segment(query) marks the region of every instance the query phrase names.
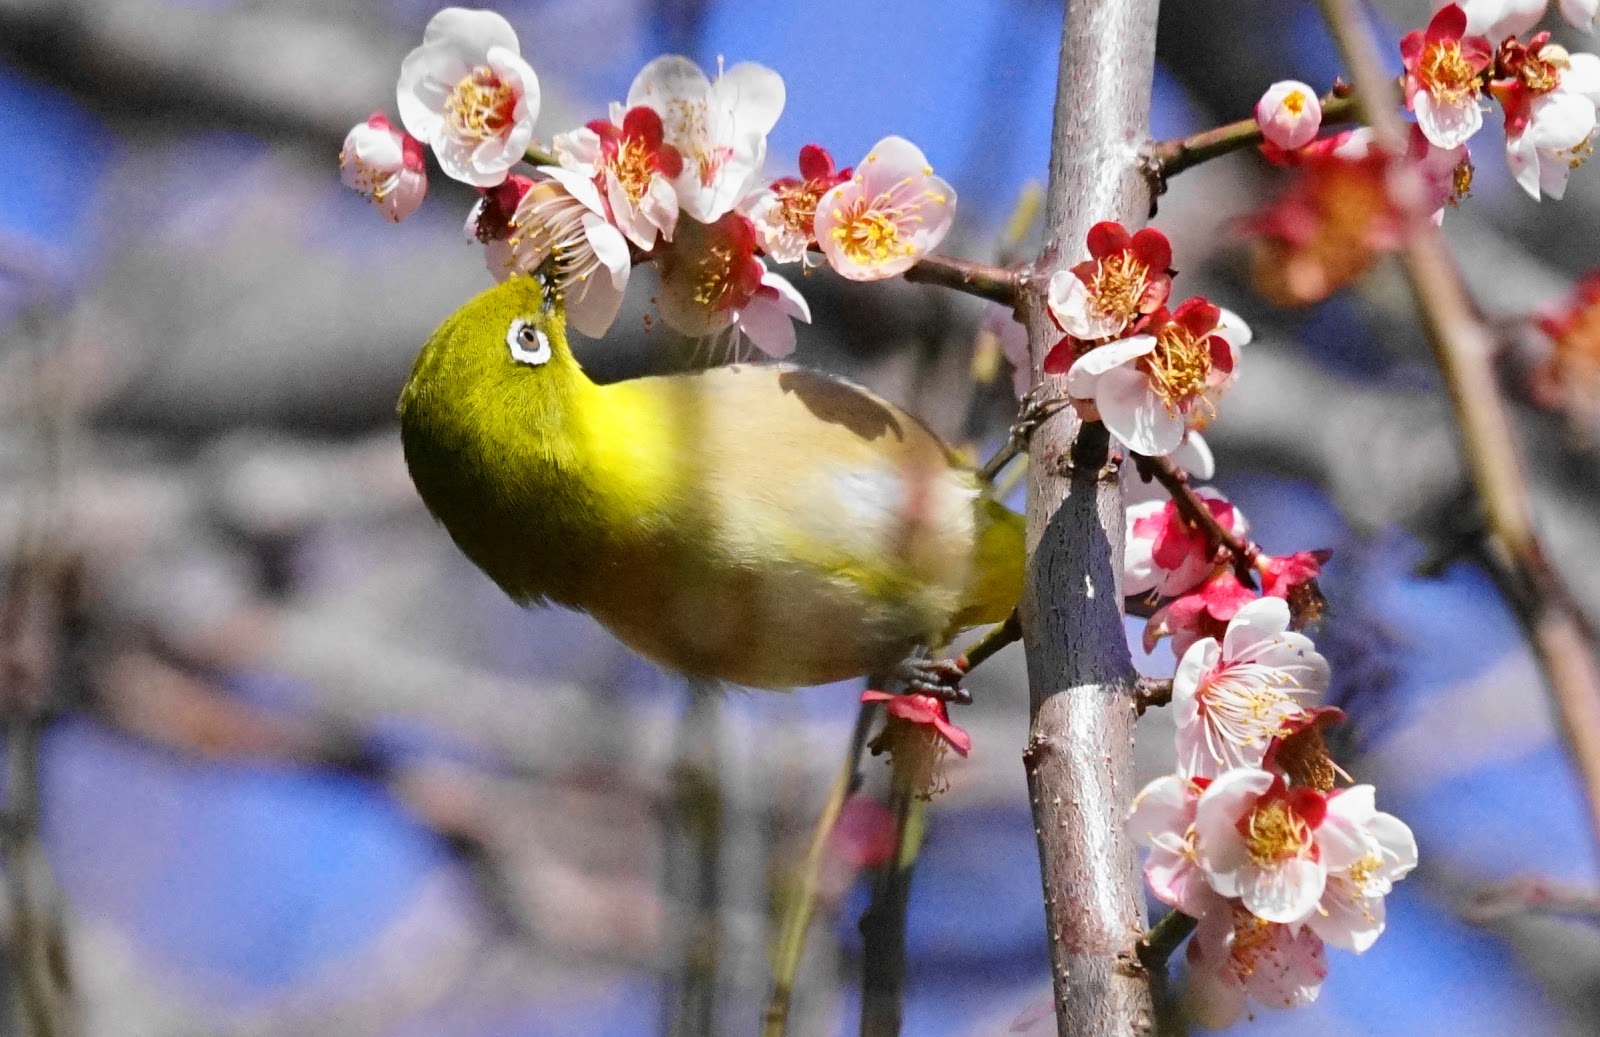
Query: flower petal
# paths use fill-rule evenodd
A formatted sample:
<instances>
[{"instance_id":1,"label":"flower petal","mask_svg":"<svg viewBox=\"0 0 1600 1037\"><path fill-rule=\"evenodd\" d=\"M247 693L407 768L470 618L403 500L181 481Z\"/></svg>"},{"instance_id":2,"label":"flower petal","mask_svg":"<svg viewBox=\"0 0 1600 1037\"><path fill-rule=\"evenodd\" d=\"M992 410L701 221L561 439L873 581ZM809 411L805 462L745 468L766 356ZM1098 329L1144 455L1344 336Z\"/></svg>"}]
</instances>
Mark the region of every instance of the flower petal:
<instances>
[{"instance_id":1,"label":"flower petal","mask_svg":"<svg viewBox=\"0 0 1600 1037\"><path fill-rule=\"evenodd\" d=\"M1165 405L1151 392L1148 378L1141 372L1126 366L1109 370L1097 380L1094 396L1103 424L1119 439L1134 451L1151 456L1163 456L1179 446L1185 431L1184 421L1168 411Z\"/></svg>"}]
</instances>

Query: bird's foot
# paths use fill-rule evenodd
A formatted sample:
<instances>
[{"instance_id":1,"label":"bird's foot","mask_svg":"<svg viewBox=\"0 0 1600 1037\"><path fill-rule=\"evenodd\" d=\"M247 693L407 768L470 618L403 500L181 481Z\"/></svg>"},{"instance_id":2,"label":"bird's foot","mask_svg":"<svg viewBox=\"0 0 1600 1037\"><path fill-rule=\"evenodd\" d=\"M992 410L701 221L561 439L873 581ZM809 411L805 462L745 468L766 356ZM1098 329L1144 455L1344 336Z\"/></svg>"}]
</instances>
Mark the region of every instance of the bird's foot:
<instances>
[{"instance_id":1,"label":"bird's foot","mask_svg":"<svg viewBox=\"0 0 1600 1037\"><path fill-rule=\"evenodd\" d=\"M967 673L967 667L960 659L935 659L913 658L902 661L896 668L894 675L905 683L905 693L927 695L947 703L968 704L972 703L972 696L962 683Z\"/></svg>"},{"instance_id":2,"label":"bird's foot","mask_svg":"<svg viewBox=\"0 0 1600 1037\"><path fill-rule=\"evenodd\" d=\"M1042 400L1038 396L1046 386L1036 385L1023 395L1018 415L1009 431L1009 441L1025 451L1033 433L1044 421L1071 403L1070 399L1064 397Z\"/></svg>"}]
</instances>

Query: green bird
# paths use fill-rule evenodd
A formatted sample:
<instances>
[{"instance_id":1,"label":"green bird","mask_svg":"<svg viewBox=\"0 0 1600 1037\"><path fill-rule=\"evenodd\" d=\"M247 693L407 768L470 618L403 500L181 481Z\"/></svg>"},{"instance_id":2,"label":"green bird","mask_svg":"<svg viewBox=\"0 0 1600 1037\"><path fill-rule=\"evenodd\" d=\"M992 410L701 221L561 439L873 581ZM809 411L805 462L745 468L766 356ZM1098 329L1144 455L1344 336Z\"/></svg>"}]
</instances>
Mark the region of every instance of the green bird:
<instances>
[{"instance_id":1,"label":"green bird","mask_svg":"<svg viewBox=\"0 0 1600 1037\"><path fill-rule=\"evenodd\" d=\"M419 495L464 553L511 597L526 606L547 601L589 613L641 655L686 674L761 688L813 685L891 669L917 647L941 644L958 630L1006 619L1021 593L1024 549L1021 517L983 495L977 477L921 421L865 389L828 375L786 365L741 365L599 385L588 379L568 347L563 309L535 277L515 277L478 295L443 323L422 348L398 404L405 458Z\"/></svg>"}]
</instances>

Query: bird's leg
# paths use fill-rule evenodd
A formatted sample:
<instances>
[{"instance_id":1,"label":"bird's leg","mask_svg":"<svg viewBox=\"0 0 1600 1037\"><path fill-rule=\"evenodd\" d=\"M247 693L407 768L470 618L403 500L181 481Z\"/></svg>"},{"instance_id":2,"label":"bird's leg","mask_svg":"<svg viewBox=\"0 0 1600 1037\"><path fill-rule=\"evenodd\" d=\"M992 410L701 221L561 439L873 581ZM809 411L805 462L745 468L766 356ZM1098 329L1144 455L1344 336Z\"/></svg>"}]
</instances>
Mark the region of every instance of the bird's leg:
<instances>
[{"instance_id":1,"label":"bird's leg","mask_svg":"<svg viewBox=\"0 0 1600 1037\"><path fill-rule=\"evenodd\" d=\"M1012 460L1026 451L1032 434L1044 421L1070 403L1065 397L1041 401L1039 394L1043 385L1032 387L1023 397L1019 413L1008 434L1007 441L979 471L979 480L986 484L991 483Z\"/></svg>"},{"instance_id":2,"label":"bird's leg","mask_svg":"<svg viewBox=\"0 0 1600 1037\"><path fill-rule=\"evenodd\" d=\"M907 693L926 694L946 702L967 704L972 701L970 693L961 682L975 667L1021 637L1020 621L1014 609L1006 620L987 631L961 655L953 659L930 659L913 657L903 661L896 670L896 676L905 681Z\"/></svg>"}]
</instances>

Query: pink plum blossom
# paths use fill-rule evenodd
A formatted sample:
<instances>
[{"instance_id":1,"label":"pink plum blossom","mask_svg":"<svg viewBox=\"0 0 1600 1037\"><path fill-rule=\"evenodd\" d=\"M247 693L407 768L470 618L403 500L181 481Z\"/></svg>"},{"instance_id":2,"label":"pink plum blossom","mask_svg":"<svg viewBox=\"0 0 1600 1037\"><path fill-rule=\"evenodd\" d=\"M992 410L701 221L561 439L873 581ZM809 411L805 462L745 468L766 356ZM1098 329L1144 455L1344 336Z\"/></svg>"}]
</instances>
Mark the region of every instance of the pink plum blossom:
<instances>
[{"instance_id":1,"label":"pink plum blossom","mask_svg":"<svg viewBox=\"0 0 1600 1037\"><path fill-rule=\"evenodd\" d=\"M518 272L513 266L514 256L509 240L513 233L511 222L516 209L533 184L531 178L513 173L500 183L491 187L479 188L479 199L469 211L464 228L468 240L482 243L485 247L486 266L498 282Z\"/></svg>"},{"instance_id":2,"label":"pink plum blossom","mask_svg":"<svg viewBox=\"0 0 1600 1037\"><path fill-rule=\"evenodd\" d=\"M1202 1025L1215 1029L1231 1025L1245 1014L1249 1000L1274 1009L1302 1007L1315 1001L1328 971L1323 943L1311 930L1264 921L1235 902L1202 918L1188 946L1189 982L1185 998L1188 1009Z\"/></svg>"},{"instance_id":3,"label":"pink plum blossom","mask_svg":"<svg viewBox=\"0 0 1600 1037\"><path fill-rule=\"evenodd\" d=\"M397 99L402 121L410 133L433 148L442 170L450 177L477 186L492 186L503 180L511 166L521 160L530 141L540 102L538 78L520 55L518 39L510 24L501 16L490 11L445 8L428 21L422 45L410 52L402 62L397 88Z\"/></svg>"},{"instance_id":4,"label":"pink plum blossom","mask_svg":"<svg viewBox=\"0 0 1600 1037\"><path fill-rule=\"evenodd\" d=\"M1254 767L1237 767L1220 773L1201 795L1194 820L1196 858L1212 888L1224 897L1239 897L1245 908L1262 920L1290 925L1305 922L1317 909L1326 889L1328 873L1346 870L1365 856L1368 846L1363 833L1349 815L1329 809L1330 795L1313 788L1287 785L1282 777Z\"/></svg>"},{"instance_id":5,"label":"pink plum blossom","mask_svg":"<svg viewBox=\"0 0 1600 1037\"><path fill-rule=\"evenodd\" d=\"M1438 11L1425 30L1414 31L1402 39L1400 46L1405 69L1405 99L1427 138L1439 147L1450 149L1463 144L1482 127L1481 78L1493 59L1493 46L1483 36L1467 34L1467 16L1460 6L1451 3Z\"/></svg>"},{"instance_id":6,"label":"pink plum blossom","mask_svg":"<svg viewBox=\"0 0 1600 1037\"><path fill-rule=\"evenodd\" d=\"M613 221L626 237L644 251L654 247L658 235L670 242L679 217L679 200L674 184L685 166L677 149L664 141L662 117L650 107L638 106L624 112L620 126L605 120L593 120L584 127L553 139L553 148L562 168L595 179L609 204Z\"/></svg>"},{"instance_id":7,"label":"pink plum blossom","mask_svg":"<svg viewBox=\"0 0 1600 1037\"><path fill-rule=\"evenodd\" d=\"M1358 953L1366 951L1382 933L1385 924L1384 897L1415 867L1418 857L1417 846L1410 828L1395 816L1376 810L1374 787L1362 784L1328 794L1328 815L1339 819L1359 836L1363 853L1343 868L1331 869L1318 909L1305 922L1324 942Z\"/></svg>"},{"instance_id":8,"label":"pink plum blossom","mask_svg":"<svg viewBox=\"0 0 1600 1037\"><path fill-rule=\"evenodd\" d=\"M1089 349L1067 371L1067 391L1074 399L1094 403L1094 412L1115 436L1135 452L1153 456L1167 455L1179 446L1188 428L1204 426L1215 413L1215 401L1234 381L1239 348L1250 342L1250 330L1237 316L1200 298L1191 298L1169 315L1164 310L1154 314L1144 333Z\"/></svg>"},{"instance_id":9,"label":"pink plum blossom","mask_svg":"<svg viewBox=\"0 0 1600 1037\"><path fill-rule=\"evenodd\" d=\"M1303 629L1318 620L1326 604L1316 580L1331 556L1330 550L1303 551L1285 556L1257 555L1256 568L1261 573L1263 595L1283 599L1288 603L1291 629Z\"/></svg>"},{"instance_id":10,"label":"pink plum blossom","mask_svg":"<svg viewBox=\"0 0 1600 1037\"><path fill-rule=\"evenodd\" d=\"M1223 902L1211 889L1198 865L1194 849L1194 820L1198 801L1210 779L1168 775L1151 782L1135 797L1126 826L1130 836L1137 844L1151 849L1144 863L1144 877L1157 898L1192 917L1203 917Z\"/></svg>"},{"instance_id":11,"label":"pink plum blossom","mask_svg":"<svg viewBox=\"0 0 1600 1037\"><path fill-rule=\"evenodd\" d=\"M690 336L712 335L734 327L767 355L782 358L793 351L796 341L792 320L810 321L808 304L786 279L769 271L757 256L755 230L747 217L730 212L708 226L692 219L681 224L676 242L660 256L661 287L656 300L665 321L676 330Z\"/></svg>"},{"instance_id":12,"label":"pink plum blossom","mask_svg":"<svg viewBox=\"0 0 1600 1037\"><path fill-rule=\"evenodd\" d=\"M971 738L965 730L950 722L947 708L941 700L925 694L894 694L873 690L863 691L859 700L863 703L884 702L890 719L926 728L961 756L967 756L971 748Z\"/></svg>"},{"instance_id":13,"label":"pink plum blossom","mask_svg":"<svg viewBox=\"0 0 1600 1037\"><path fill-rule=\"evenodd\" d=\"M1107 221L1092 226L1086 236L1090 258L1051 276L1046 299L1053 319L1069 338L1048 354L1043 365L1047 373L1066 373L1084 346L1141 330L1155 313L1163 308L1171 290L1172 247L1164 234L1149 227L1132 234L1119 224Z\"/></svg>"},{"instance_id":14,"label":"pink plum blossom","mask_svg":"<svg viewBox=\"0 0 1600 1037\"><path fill-rule=\"evenodd\" d=\"M550 179L538 181L521 197L510 219L503 269L506 274L518 273L545 276L552 291L563 300L571 327L596 339L605 335L620 308L632 268L632 258L622 233L606 219L606 210L594 182L579 174L557 167L539 167Z\"/></svg>"},{"instance_id":15,"label":"pink plum blossom","mask_svg":"<svg viewBox=\"0 0 1600 1037\"><path fill-rule=\"evenodd\" d=\"M754 224L764 252L778 263L804 262L809 249L816 246L815 221L819 202L831 189L851 178L851 169L836 170L832 155L820 146L808 144L801 148L799 159L799 176L780 178L741 202L741 208Z\"/></svg>"},{"instance_id":16,"label":"pink plum blossom","mask_svg":"<svg viewBox=\"0 0 1600 1037\"><path fill-rule=\"evenodd\" d=\"M684 165L675 185L682 210L701 223L713 223L735 208L754 186L766 157L766 138L784 108L785 88L780 75L756 63L742 63L720 73L714 82L690 59L670 54L651 61L635 78L627 96L626 109L645 106L654 110L662 120L665 139L683 157Z\"/></svg>"},{"instance_id":17,"label":"pink plum blossom","mask_svg":"<svg viewBox=\"0 0 1600 1037\"><path fill-rule=\"evenodd\" d=\"M1163 597L1172 597L1192 589L1202 582L1213 568L1215 551L1204 531L1190 524L1171 500L1158 499L1131 504L1127 507L1127 541L1124 559L1124 594L1130 596L1152 592ZM1213 489L1203 486L1197 492L1218 522L1237 536L1247 536L1248 527L1241 512Z\"/></svg>"},{"instance_id":18,"label":"pink plum blossom","mask_svg":"<svg viewBox=\"0 0 1600 1037\"><path fill-rule=\"evenodd\" d=\"M1230 567L1221 566L1197 588L1174 599L1156 611L1147 622L1143 637L1144 650L1151 651L1162 636L1172 636L1172 651L1181 657L1198 640L1209 637L1220 640L1226 633L1227 625L1242 607L1257 599L1258 595L1240 582Z\"/></svg>"},{"instance_id":19,"label":"pink plum blossom","mask_svg":"<svg viewBox=\"0 0 1600 1037\"><path fill-rule=\"evenodd\" d=\"M393 128L383 113L374 113L367 121L352 128L346 137L339 158L341 177L344 184L366 196L389 219L397 222L413 214L419 207L426 193L427 183L422 145L418 140Z\"/></svg>"},{"instance_id":20,"label":"pink plum blossom","mask_svg":"<svg viewBox=\"0 0 1600 1037\"><path fill-rule=\"evenodd\" d=\"M1434 0L1433 7L1436 12L1452 5L1460 7L1465 15L1467 32L1485 37L1494 45L1507 37L1520 34L1532 28L1544 16L1549 0Z\"/></svg>"},{"instance_id":21,"label":"pink plum blossom","mask_svg":"<svg viewBox=\"0 0 1600 1037\"><path fill-rule=\"evenodd\" d=\"M871 744L874 754L889 752L899 781L903 781L917 794L925 798L945 788L941 772L941 763L947 751L952 750L964 758L971 750L971 739L966 731L950 722L945 702L925 694L894 694L867 689L859 700L864 704L884 702L887 718L884 728Z\"/></svg>"},{"instance_id":22,"label":"pink plum blossom","mask_svg":"<svg viewBox=\"0 0 1600 1037\"><path fill-rule=\"evenodd\" d=\"M1304 711L1304 701L1316 699L1327 687L1330 667L1306 636L1289 630L1289 607L1282 599L1267 597L1250 602L1235 612L1221 641L1210 637L1199 639L1183 653L1173 680L1172 702L1177 728L1176 742L1179 771L1187 776L1214 777L1229 767L1258 767L1273 739L1286 732L1286 723Z\"/></svg>"},{"instance_id":23,"label":"pink plum blossom","mask_svg":"<svg viewBox=\"0 0 1600 1037\"><path fill-rule=\"evenodd\" d=\"M1322 114L1320 101L1313 89L1300 81L1287 80L1275 83L1265 92L1255 107L1255 118L1266 140L1277 147L1290 150L1304 146L1315 138L1320 129Z\"/></svg>"},{"instance_id":24,"label":"pink plum blossom","mask_svg":"<svg viewBox=\"0 0 1600 1037\"><path fill-rule=\"evenodd\" d=\"M848 279L863 281L879 280L902 273L939 244L951 227L956 203L955 192L946 182L934 175L922 151L905 139L891 135L876 143L849 179L830 189L816 204L815 237L831 268Z\"/></svg>"}]
</instances>

